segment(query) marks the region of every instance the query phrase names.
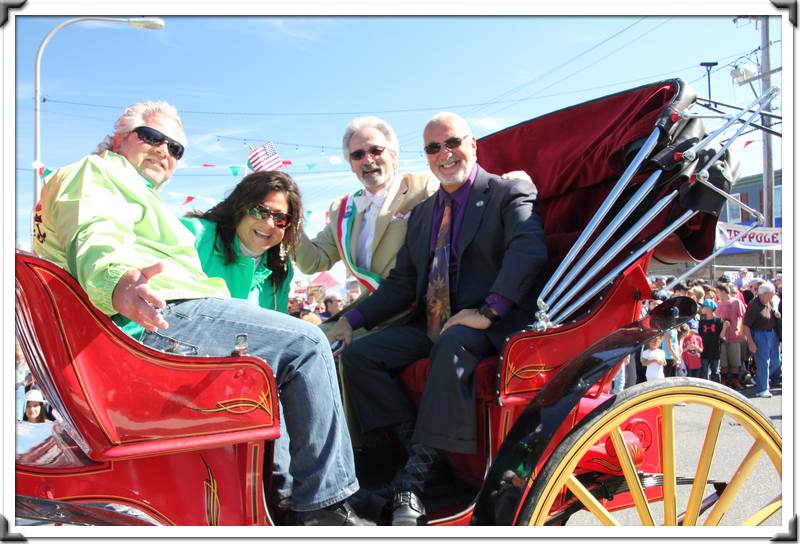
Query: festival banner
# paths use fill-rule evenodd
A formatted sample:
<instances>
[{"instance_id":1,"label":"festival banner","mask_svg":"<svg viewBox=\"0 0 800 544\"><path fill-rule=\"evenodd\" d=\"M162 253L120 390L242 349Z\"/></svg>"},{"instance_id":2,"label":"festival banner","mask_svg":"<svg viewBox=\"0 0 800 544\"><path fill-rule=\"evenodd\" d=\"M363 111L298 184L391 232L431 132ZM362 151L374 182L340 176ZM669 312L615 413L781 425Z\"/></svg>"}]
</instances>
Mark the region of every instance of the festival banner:
<instances>
[{"instance_id":1,"label":"festival banner","mask_svg":"<svg viewBox=\"0 0 800 544\"><path fill-rule=\"evenodd\" d=\"M778 228L774 228L758 227L746 234L731 246L733 248L748 250L782 250L782 229ZM721 247L750 227L746 225L718 222L717 227L716 247Z\"/></svg>"}]
</instances>

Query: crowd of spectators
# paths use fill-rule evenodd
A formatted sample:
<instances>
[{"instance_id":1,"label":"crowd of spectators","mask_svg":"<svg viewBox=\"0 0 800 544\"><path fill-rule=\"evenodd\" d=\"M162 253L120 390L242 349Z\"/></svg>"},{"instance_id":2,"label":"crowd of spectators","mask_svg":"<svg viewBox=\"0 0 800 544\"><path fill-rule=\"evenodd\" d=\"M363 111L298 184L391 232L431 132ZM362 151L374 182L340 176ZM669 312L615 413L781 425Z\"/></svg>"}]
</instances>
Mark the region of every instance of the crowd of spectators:
<instances>
[{"instance_id":1,"label":"crowd of spectators","mask_svg":"<svg viewBox=\"0 0 800 544\"><path fill-rule=\"evenodd\" d=\"M358 290L349 290L346 301L337 290L319 292L319 291L306 290L306 293L296 293L289 298L288 305L288 313L291 315L315 324L323 323L341 312L345 306L350 304L355 301L358 296Z\"/></svg>"},{"instance_id":2,"label":"crowd of spectators","mask_svg":"<svg viewBox=\"0 0 800 544\"><path fill-rule=\"evenodd\" d=\"M699 310L697 315L684 324L668 331L660 339L655 339L623 364L613 382L612 392L617 392L636 383L673 376L687 376L708 379L740 391L754 386L754 396L771 397L768 385L774 388L781 387L781 362L780 347L782 300L782 278L780 273L770 277L754 274L745 267L733 272L726 272L714 282L699 278L676 282L673 276L656 276L649 279L653 298L641 308L643 316L653 308L674 296L687 296L697 301Z\"/></svg>"}]
</instances>

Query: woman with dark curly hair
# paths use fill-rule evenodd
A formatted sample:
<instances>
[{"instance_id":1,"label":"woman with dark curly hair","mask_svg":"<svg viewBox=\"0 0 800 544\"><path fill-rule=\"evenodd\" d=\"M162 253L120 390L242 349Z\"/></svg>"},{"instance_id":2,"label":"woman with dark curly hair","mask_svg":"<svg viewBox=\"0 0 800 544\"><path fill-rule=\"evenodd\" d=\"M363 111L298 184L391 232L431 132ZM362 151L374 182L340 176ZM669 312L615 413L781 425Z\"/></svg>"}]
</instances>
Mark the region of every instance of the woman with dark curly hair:
<instances>
[{"instance_id":1,"label":"woman with dark curly hair","mask_svg":"<svg viewBox=\"0 0 800 544\"><path fill-rule=\"evenodd\" d=\"M193 211L181 220L196 236L196 245L203 270L209 277L219 277L224 279L233 297L249 300L264 308L287 313L290 284L293 274L291 262L302 216L302 204L299 190L289 175L275 171L260 171L246 176L224 200L205 212Z\"/></svg>"}]
</instances>

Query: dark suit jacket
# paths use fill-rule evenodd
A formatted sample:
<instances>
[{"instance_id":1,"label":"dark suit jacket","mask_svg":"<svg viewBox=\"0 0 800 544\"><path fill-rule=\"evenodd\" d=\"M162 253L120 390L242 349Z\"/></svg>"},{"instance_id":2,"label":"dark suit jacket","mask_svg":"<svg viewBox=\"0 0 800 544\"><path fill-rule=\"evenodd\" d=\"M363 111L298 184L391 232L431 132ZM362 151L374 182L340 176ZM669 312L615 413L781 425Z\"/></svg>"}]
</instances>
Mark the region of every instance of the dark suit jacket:
<instances>
[{"instance_id":1,"label":"dark suit jacket","mask_svg":"<svg viewBox=\"0 0 800 544\"><path fill-rule=\"evenodd\" d=\"M536 209L535 188L531 182L519 180L504 180L479 168L469 196L457 244L458 250L457 278L455 286L451 285L452 314L467 308L479 308L490 293L502 295L514 302L516 309L524 311L532 317L536 307L535 297L541 287L540 276L546 265L547 257L542 220ZM405 323L424 314L431 245L432 222L436 199L435 194L414 207L409 220L406 241L399 251L396 264L379 288L357 307L365 319L365 327L370 328L411 305L413 309Z\"/></svg>"}]
</instances>

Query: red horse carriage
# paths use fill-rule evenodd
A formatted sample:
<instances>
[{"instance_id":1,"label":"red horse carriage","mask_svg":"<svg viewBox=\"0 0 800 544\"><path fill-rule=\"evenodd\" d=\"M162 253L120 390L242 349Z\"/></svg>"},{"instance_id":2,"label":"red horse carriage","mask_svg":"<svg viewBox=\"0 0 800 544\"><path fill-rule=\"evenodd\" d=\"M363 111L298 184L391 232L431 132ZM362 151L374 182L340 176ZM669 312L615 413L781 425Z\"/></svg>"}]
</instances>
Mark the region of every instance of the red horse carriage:
<instances>
[{"instance_id":1,"label":"red horse carriage","mask_svg":"<svg viewBox=\"0 0 800 544\"><path fill-rule=\"evenodd\" d=\"M653 297L645 273L652 259L668 262L703 262L713 254L716 223L737 175L727 147L772 99L773 91L726 120L720 130L707 134L692 89L679 80L668 80L615 94L527 121L479 140L478 157L488 171L527 170L536 182L550 260L536 322L508 338L499 356L482 360L475 373L479 446L477 455L448 454L449 473L426 499L426 525L563 525L573 521L614 525L779 524L781 507L781 437L768 418L736 391L703 379L677 378L641 383L613 396L610 382L623 363L649 339L694 317L698 307L693 300L676 296L643 315L642 306ZM16 333L33 374L61 419L16 455L17 518L83 525L273 525L281 514L268 506L273 442L278 435L278 392L269 366L253 356L187 358L152 350L123 335L89 300L77 282L58 266L18 250L16 256ZM367 495L392 475L392 457L368 448L356 454L357 469ZM409 366L401 376L410 396L419 400L427 373L426 359ZM700 435L698 451L688 451L687 435ZM740 129L725 143L718 139L732 127ZM760 493L746 485L757 477Z\"/></svg>"}]
</instances>

